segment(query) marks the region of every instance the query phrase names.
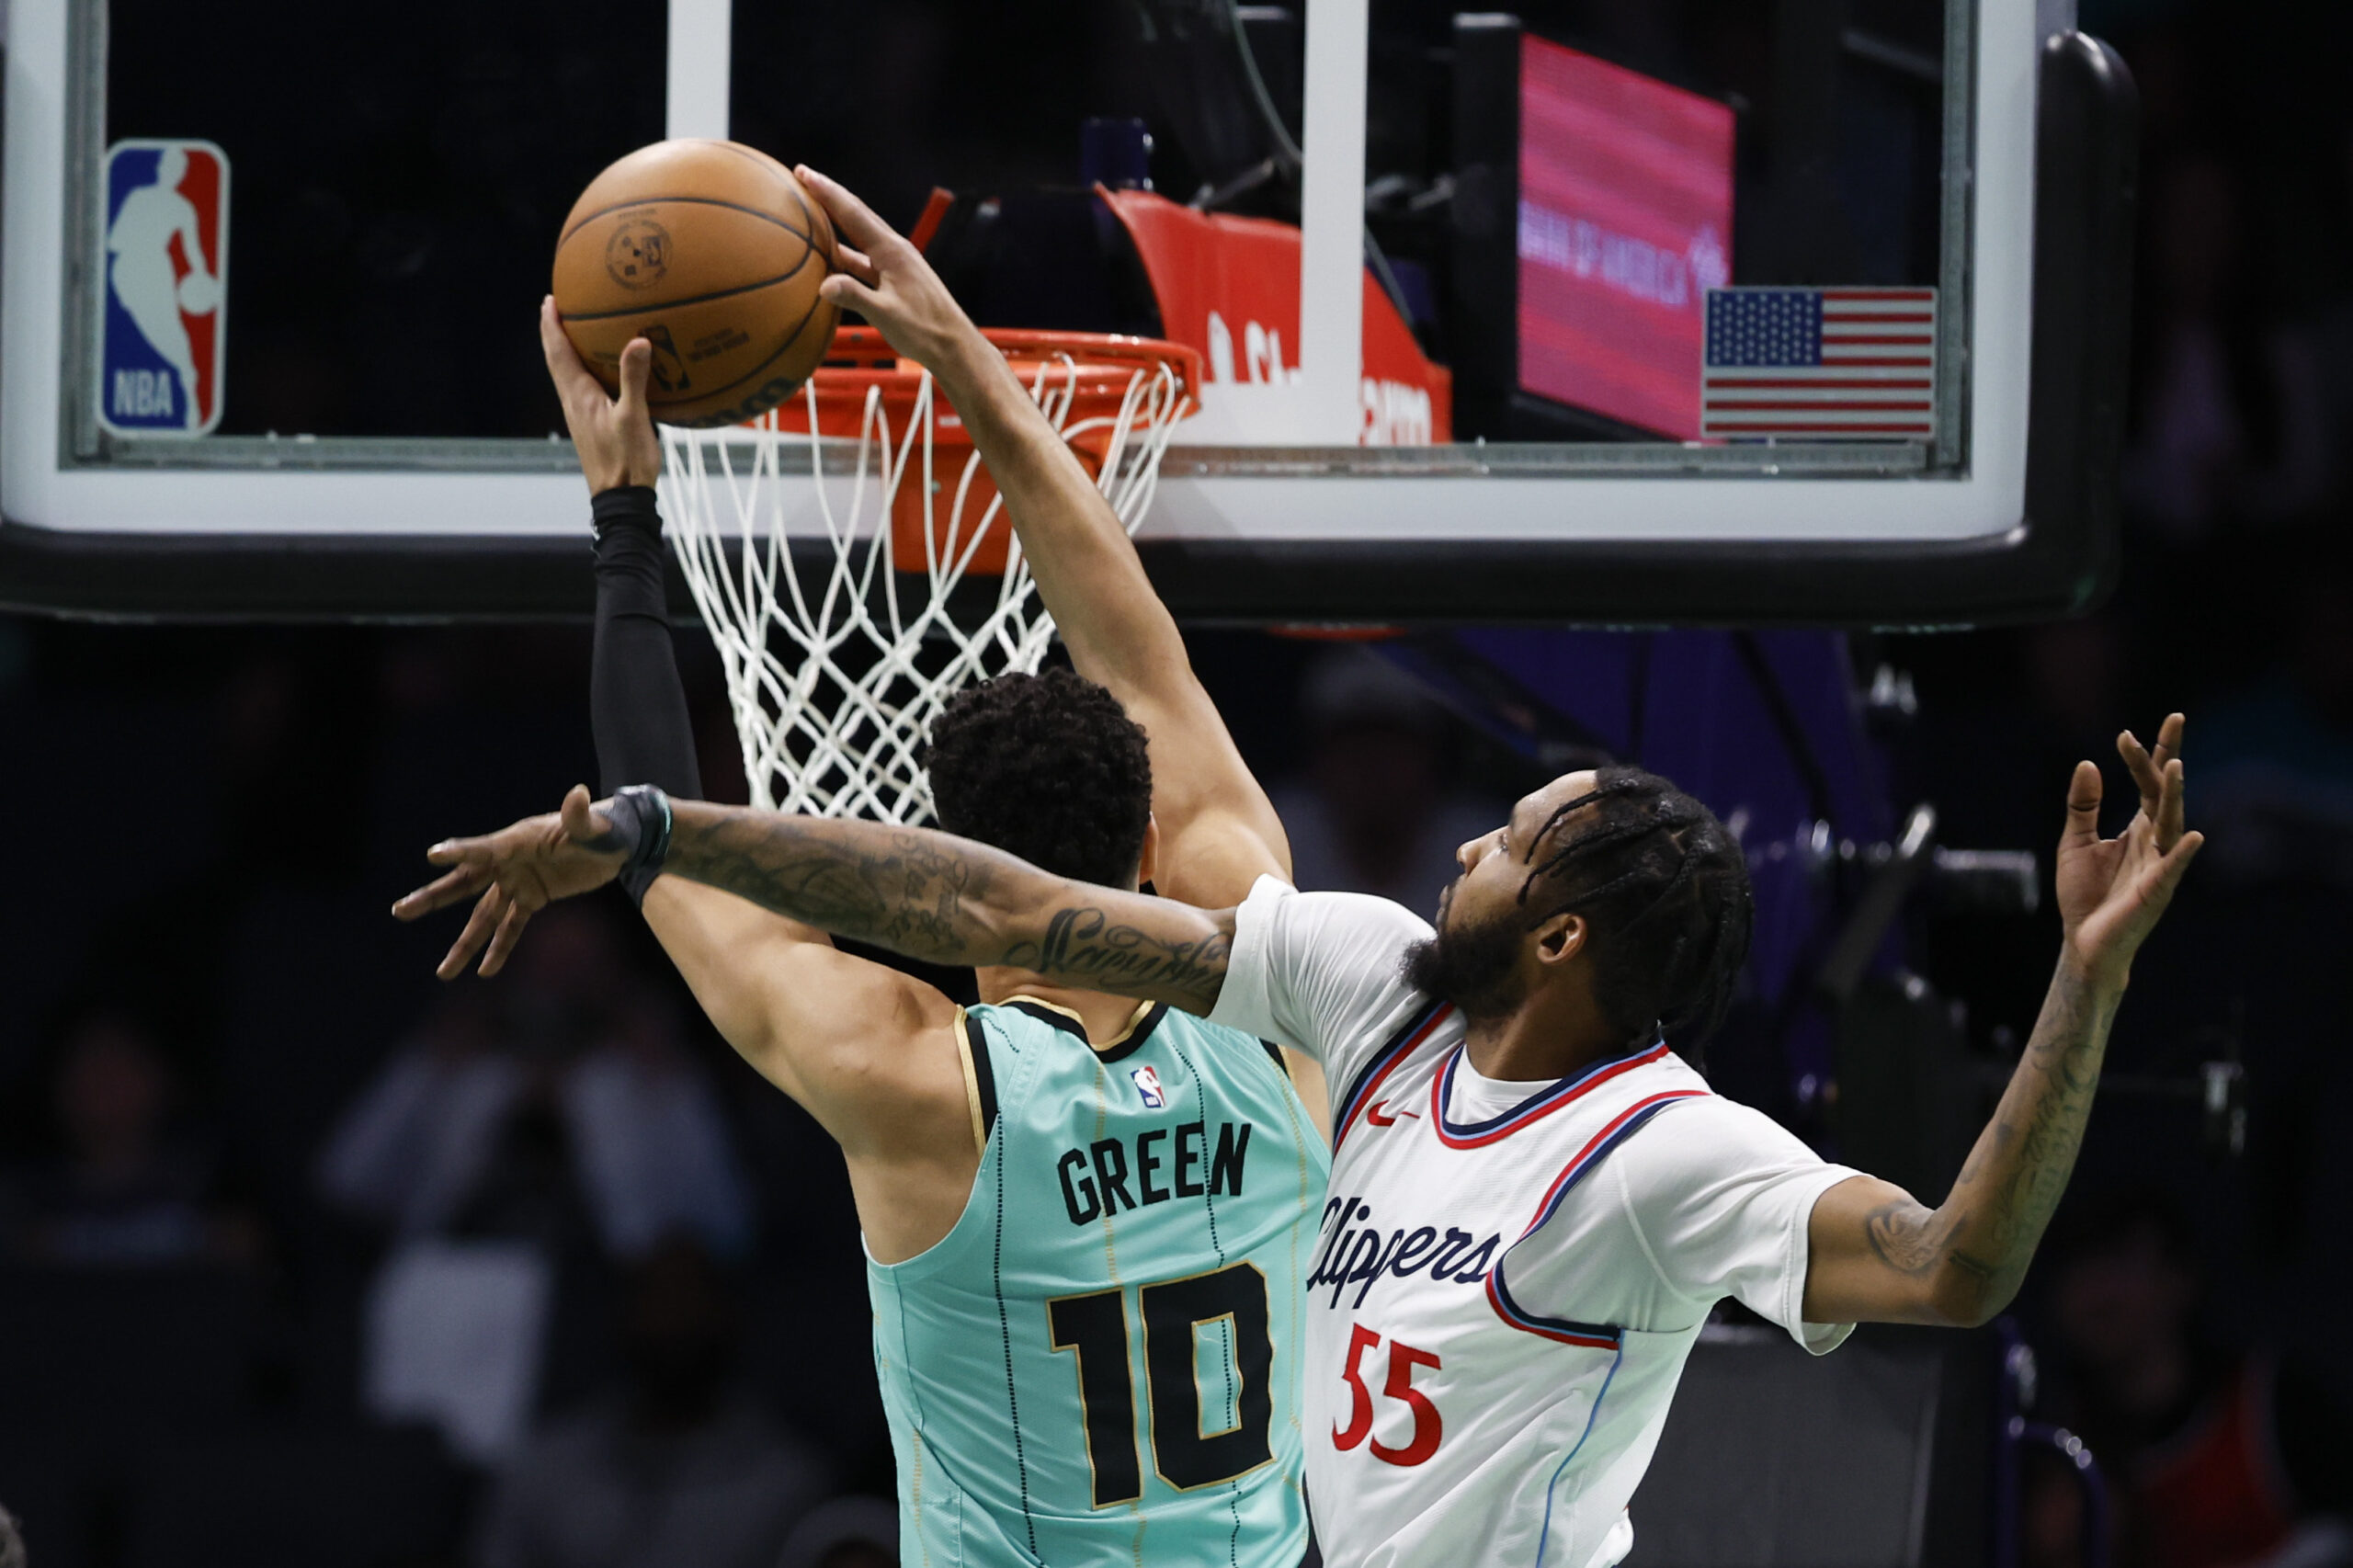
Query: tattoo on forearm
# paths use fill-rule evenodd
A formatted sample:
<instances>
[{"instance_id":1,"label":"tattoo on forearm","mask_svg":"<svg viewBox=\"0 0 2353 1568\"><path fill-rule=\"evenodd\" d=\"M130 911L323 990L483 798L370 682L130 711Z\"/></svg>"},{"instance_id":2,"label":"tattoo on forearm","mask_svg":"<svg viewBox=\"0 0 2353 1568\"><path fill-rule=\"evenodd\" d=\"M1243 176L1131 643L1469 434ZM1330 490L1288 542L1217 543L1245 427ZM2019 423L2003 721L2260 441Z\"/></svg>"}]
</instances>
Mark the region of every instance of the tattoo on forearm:
<instances>
[{"instance_id":1,"label":"tattoo on forearm","mask_svg":"<svg viewBox=\"0 0 2353 1568\"><path fill-rule=\"evenodd\" d=\"M1051 911L1041 936L1007 937L988 900L1002 872L1027 870L986 849L935 833L700 807L676 820L665 869L831 932L936 963L1021 967L1060 981L1118 993L1162 996L1197 1012L1213 1006L1225 970L1231 941L1214 928L1180 939L1118 921L1096 903L1075 900Z\"/></svg>"},{"instance_id":2,"label":"tattoo on forearm","mask_svg":"<svg viewBox=\"0 0 2353 1568\"><path fill-rule=\"evenodd\" d=\"M1113 923L1101 909L1076 904L1059 909L1052 915L1042 941L1016 943L996 961L1123 994L1141 988L1182 994L1192 1011L1205 1012L1214 1005L1226 966L1231 944L1214 933L1194 941L1168 941L1131 926Z\"/></svg>"},{"instance_id":3,"label":"tattoo on forearm","mask_svg":"<svg viewBox=\"0 0 2353 1568\"><path fill-rule=\"evenodd\" d=\"M2095 989L2063 964L2055 976L2031 1038L1992 1121L1979 1138L1945 1204L1932 1214L1916 1205L1889 1205L1867 1217L1870 1245L1882 1261L1907 1273L1927 1274L1948 1265L1988 1307L1997 1310L2014 1296L2070 1176L2089 1115L2117 996Z\"/></svg>"}]
</instances>

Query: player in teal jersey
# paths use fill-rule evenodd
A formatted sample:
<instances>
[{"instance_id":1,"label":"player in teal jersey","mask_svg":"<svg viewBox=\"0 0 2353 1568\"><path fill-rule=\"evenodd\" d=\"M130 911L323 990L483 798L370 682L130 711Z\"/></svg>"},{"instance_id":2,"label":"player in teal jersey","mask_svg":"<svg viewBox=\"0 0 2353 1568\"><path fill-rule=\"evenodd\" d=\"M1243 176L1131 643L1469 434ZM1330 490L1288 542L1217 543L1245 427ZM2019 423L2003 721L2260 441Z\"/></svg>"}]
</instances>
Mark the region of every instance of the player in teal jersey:
<instances>
[{"instance_id":1,"label":"player in teal jersey","mask_svg":"<svg viewBox=\"0 0 2353 1568\"><path fill-rule=\"evenodd\" d=\"M1327 1172L1322 1075L1313 1063L1185 1015L996 968L977 972L983 1006L964 1010L919 980L838 951L823 933L702 882L670 874L631 886L652 926L730 1044L815 1117L842 1146L865 1235L879 1372L899 1464L904 1560L908 1564L1293 1563L1305 1550L1298 1341L1302 1284ZM841 187L802 170L847 242L826 291L933 371L988 462L1079 676L1009 677L964 694L935 725L930 768L943 823L1070 874L1211 903L1236 903L1260 873L1289 873L1281 827L1190 670L1178 635L1095 484L915 250ZM632 344L616 402L588 377L548 304L541 333L598 518L596 736L607 785L657 784L685 798L700 793L661 597L656 439L642 403L649 355ZM539 900L609 881L610 867L593 878L541 881L520 902L494 885L441 972L454 976L469 946L488 942L483 972L495 971ZM479 886L463 869L397 906L410 918ZM536 818L498 837L544 841L555 824Z\"/></svg>"},{"instance_id":2,"label":"player in teal jersey","mask_svg":"<svg viewBox=\"0 0 2353 1568\"><path fill-rule=\"evenodd\" d=\"M1322 1204L1329 1158L1273 1051L1185 1014L1147 1004L1118 1035L1090 1043L1081 1019L1037 996L971 1009L963 1025L972 1055L995 1079L995 1129L962 1219L943 1242L899 1265L869 1264L881 1381L902 1470L903 1508L922 1546L904 1560L942 1563L1296 1562L1307 1539L1297 1479L1303 1458L1297 1414L1302 1280L1313 1236L1299 1217Z\"/></svg>"}]
</instances>

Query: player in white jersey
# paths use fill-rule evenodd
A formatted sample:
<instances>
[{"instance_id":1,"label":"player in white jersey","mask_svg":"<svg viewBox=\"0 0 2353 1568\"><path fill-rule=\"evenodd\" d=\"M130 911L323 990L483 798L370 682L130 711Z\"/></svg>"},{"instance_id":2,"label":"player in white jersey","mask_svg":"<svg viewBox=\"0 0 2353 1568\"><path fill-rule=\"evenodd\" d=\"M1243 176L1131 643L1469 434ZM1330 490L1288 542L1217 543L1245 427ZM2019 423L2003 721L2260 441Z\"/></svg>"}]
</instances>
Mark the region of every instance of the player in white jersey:
<instances>
[{"instance_id":1,"label":"player in white jersey","mask_svg":"<svg viewBox=\"0 0 2353 1568\"><path fill-rule=\"evenodd\" d=\"M1311 1488L1319 1538L1331 1563L1609 1563L1623 1556L1632 1538L1624 1510L1654 1448L1684 1361L1716 1301L1733 1295L1819 1355L1842 1342L1852 1324L1807 1322L1808 1221L1818 1198L1858 1173L1825 1163L1763 1114L1719 1096L1662 1041L1544 1080L1466 1050L1478 1017L1407 979L1401 958L1437 950L1431 927L1394 903L1356 895L1302 895L1267 879L1241 910L1218 1016L1257 1018L1267 1036L1313 1043L1344 1094L1336 1103L1335 1172L1318 1259L1309 1277L1311 1407ZM1743 932L1721 950L1736 965Z\"/></svg>"},{"instance_id":2,"label":"player in white jersey","mask_svg":"<svg viewBox=\"0 0 2353 1568\"><path fill-rule=\"evenodd\" d=\"M1819 1355L1862 1320L1974 1325L2011 1299L2071 1169L2123 976L2200 841L2183 830L2177 714L2151 756L2128 734L2119 744L2143 790L2143 811L2120 840L2097 837L2098 769L2078 767L2057 866L2064 956L2024 1062L1949 1198L1933 1211L1892 1185L1824 1161L1759 1113L1721 1098L1665 1044L1662 1030L1702 1036L1721 1014L1746 950L1751 905L1742 851L1704 807L1657 778L1630 769L1568 775L1518 802L1506 824L1461 849L1462 875L1442 900L1436 929L1381 900L1298 893L1268 879L1215 927L1233 934L1213 1017L1319 1054L1334 1085L1335 1159L1323 1250L1311 1279L1309 1391L1326 1401L1308 1464L1316 1525L1328 1562L1351 1567L1450 1561L1604 1568L1632 1545L1626 1506L1647 1467L1688 1350L1716 1301L1733 1296Z\"/></svg>"},{"instance_id":3,"label":"player in white jersey","mask_svg":"<svg viewBox=\"0 0 2353 1568\"><path fill-rule=\"evenodd\" d=\"M1320 1057L1334 1085L1336 1150L1307 1330L1308 1477L1318 1538L1334 1568L1465 1562L1607 1568L1632 1544L1625 1508L1652 1454L1685 1358L1711 1304L1733 1295L1820 1353L1862 1320L1974 1326L2013 1298L2072 1169L2130 966L2202 841L2183 828L2182 720L2170 716L2153 755L2128 733L2118 745L2141 790L2141 810L2118 839L2099 837L2100 770L2077 765L2055 866L2063 949L2043 1010L2000 1106L1943 1203L1933 1210L1889 1183L1825 1163L1756 1113L1716 1097L1665 1041L1702 1035L1721 1013L1746 951L1752 903L1741 850L1703 805L1633 768L1570 774L1521 799L1503 827L1466 845L1434 929L1395 904L1355 895L1302 893L1265 877L1240 907L1215 912L1054 877L984 846L945 835L677 805L669 854L777 912L935 962L1009 965L1096 989L1161 1000ZM583 799L540 841L475 841L449 851L526 909L603 842ZM650 841L623 852L658 868L665 847Z\"/></svg>"}]
</instances>

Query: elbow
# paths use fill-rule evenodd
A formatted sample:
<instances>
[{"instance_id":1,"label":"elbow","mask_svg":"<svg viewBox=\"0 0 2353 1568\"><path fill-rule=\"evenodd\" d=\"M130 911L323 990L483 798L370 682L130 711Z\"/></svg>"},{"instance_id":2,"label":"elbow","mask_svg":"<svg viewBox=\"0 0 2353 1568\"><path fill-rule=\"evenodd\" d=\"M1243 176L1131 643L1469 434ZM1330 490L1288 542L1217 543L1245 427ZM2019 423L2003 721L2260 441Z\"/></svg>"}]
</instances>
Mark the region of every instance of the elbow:
<instances>
[{"instance_id":1,"label":"elbow","mask_svg":"<svg viewBox=\"0 0 2353 1568\"><path fill-rule=\"evenodd\" d=\"M2008 1308L2017 1294L2016 1281L2006 1281L1971 1263L1949 1256L1933 1277L1926 1315L1938 1326L1968 1329L1981 1328Z\"/></svg>"}]
</instances>

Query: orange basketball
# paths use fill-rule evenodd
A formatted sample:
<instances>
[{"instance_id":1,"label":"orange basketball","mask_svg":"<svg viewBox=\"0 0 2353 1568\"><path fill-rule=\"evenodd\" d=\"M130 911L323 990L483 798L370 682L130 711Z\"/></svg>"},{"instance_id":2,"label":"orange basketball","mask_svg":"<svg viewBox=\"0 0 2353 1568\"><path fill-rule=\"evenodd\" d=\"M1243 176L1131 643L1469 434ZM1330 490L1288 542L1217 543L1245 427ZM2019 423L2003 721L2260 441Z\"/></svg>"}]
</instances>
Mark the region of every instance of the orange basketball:
<instances>
[{"instance_id":1,"label":"orange basketball","mask_svg":"<svg viewBox=\"0 0 2353 1568\"><path fill-rule=\"evenodd\" d=\"M585 188L564 222L553 262L552 295L568 335L586 363L608 389L617 389L620 352L634 336L646 336L654 349L648 397L656 421L694 427L751 420L797 391L827 352L838 312L818 295L835 252L831 222L786 166L761 152L730 142L682 138L644 146L609 165Z\"/></svg>"}]
</instances>

